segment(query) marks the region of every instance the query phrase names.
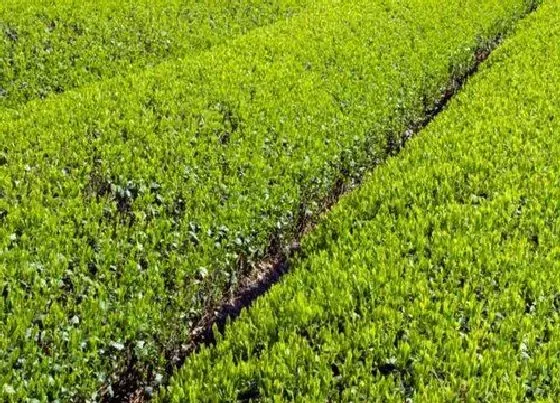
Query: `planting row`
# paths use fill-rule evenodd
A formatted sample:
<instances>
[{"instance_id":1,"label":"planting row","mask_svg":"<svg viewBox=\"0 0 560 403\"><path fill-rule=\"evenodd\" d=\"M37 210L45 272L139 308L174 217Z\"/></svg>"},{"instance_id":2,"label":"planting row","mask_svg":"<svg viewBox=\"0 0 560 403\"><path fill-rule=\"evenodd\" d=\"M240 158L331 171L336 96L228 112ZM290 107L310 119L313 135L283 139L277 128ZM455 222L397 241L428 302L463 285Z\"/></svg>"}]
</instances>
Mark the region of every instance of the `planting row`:
<instances>
[{"instance_id":1,"label":"planting row","mask_svg":"<svg viewBox=\"0 0 560 403\"><path fill-rule=\"evenodd\" d=\"M110 385L122 369L157 386L175 349L188 339L189 330L205 308L210 306L226 291L235 290L239 278L246 275L263 255L283 247L310 215L320 210L321 201L342 182L351 182L393 149L398 139L441 96L450 80L473 66L475 51L506 31L535 4L525 0L491 1L415 1L382 4L364 0L345 2L333 0L319 3L292 19L261 28L209 52L78 90L2 115L0 162L0 301L0 383L7 385L2 392L16 401L26 396L41 399L98 399L102 385Z\"/></svg>"},{"instance_id":2,"label":"planting row","mask_svg":"<svg viewBox=\"0 0 560 403\"><path fill-rule=\"evenodd\" d=\"M166 391L158 396L160 401L231 401L252 399L262 401L556 401L560 395L560 247L560 161L560 73L556 67L560 64L560 1L549 0L519 28L518 34L494 53L486 66L440 116L397 157L375 171L357 191L343 199L316 230L304 239L301 253L293 262L293 272L226 329L215 347L206 348L188 360Z\"/></svg>"},{"instance_id":3,"label":"planting row","mask_svg":"<svg viewBox=\"0 0 560 403\"><path fill-rule=\"evenodd\" d=\"M4 0L0 5L0 107L16 108L26 101L65 91L102 78L128 72L132 69L149 67L166 59L180 57L207 49L216 44L225 42L256 27L269 24L289 17L305 8L310 1L280 0L261 1L251 0L236 0L232 1L206 0L200 1L188 0L156 1L107 0L97 1L57 0L48 2L35 0Z\"/></svg>"}]
</instances>

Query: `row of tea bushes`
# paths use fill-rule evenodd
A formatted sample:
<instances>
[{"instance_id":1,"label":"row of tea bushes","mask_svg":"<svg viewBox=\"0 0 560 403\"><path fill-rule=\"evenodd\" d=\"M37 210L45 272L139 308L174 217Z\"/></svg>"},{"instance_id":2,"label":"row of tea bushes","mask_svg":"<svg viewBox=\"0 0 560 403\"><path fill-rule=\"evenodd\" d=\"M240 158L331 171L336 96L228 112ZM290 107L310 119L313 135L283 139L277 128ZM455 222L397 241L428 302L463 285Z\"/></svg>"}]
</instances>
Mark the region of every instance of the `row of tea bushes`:
<instances>
[{"instance_id":1,"label":"row of tea bushes","mask_svg":"<svg viewBox=\"0 0 560 403\"><path fill-rule=\"evenodd\" d=\"M310 1L282 0L231 0L226 3L220 0L98 0L92 1L70 0L3 0L0 4L0 107L18 108L27 101L66 91L97 80L152 66L166 59L181 57L208 49L217 44L224 43L257 27L267 25L290 17L300 12L309 5Z\"/></svg>"},{"instance_id":2,"label":"row of tea bushes","mask_svg":"<svg viewBox=\"0 0 560 403\"><path fill-rule=\"evenodd\" d=\"M491 56L489 62L442 114L410 143L402 153L374 172L360 189L346 197L304 241L302 252L293 262L293 272L225 329L217 344L189 358L159 401L395 401L447 402L452 401L557 401L560 394L560 221L560 46L560 1L549 0L519 28L518 33Z\"/></svg>"}]
</instances>

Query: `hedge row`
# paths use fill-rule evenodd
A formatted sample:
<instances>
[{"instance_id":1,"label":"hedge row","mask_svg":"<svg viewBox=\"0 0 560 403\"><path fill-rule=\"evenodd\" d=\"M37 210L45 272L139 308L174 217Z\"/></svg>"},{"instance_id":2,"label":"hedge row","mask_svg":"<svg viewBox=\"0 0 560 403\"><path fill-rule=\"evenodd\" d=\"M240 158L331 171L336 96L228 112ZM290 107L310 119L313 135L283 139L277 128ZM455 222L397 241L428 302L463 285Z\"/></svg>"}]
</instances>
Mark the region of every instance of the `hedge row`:
<instances>
[{"instance_id":1,"label":"hedge row","mask_svg":"<svg viewBox=\"0 0 560 403\"><path fill-rule=\"evenodd\" d=\"M280 248L294 233L304 217L317 211L320 203L338 183L360 177L369 166L386 157L389 146L439 98L450 80L473 66L475 50L487 46L491 39L507 31L533 6L532 0L448 1L373 2L325 0L292 19L259 29L211 51L67 93L42 102L32 101L19 111L0 113L0 147L0 318L0 384L8 385L0 392L16 401L26 396L41 399L97 399L100 386L111 383L122 369L136 370L156 387L161 380L170 352L186 340L189 330L202 311L237 283L270 248Z\"/></svg>"},{"instance_id":2,"label":"hedge row","mask_svg":"<svg viewBox=\"0 0 560 403\"><path fill-rule=\"evenodd\" d=\"M293 263L294 271L225 330L217 345L189 358L182 370L172 380L170 387L158 397L160 401L391 401L557 401L560 395L560 225L558 219L560 215L560 70L560 1L549 0L519 28L519 32L492 55L488 64L438 118L396 157L374 172L359 190L346 197L304 241L302 252Z\"/></svg>"},{"instance_id":3,"label":"hedge row","mask_svg":"<svg viewBox=\"0 0 560 403\"><path fill-rule=\"evenodd\" d=\"M282 20L302 11L311 2L291 0L236 0L225 2L218 0L98 0L94 1L64 0L45 1L41 0L3 0L0 4L0 107L18 108L26 101L65 91L93 81L157 64L166 59L180 57L208 49L214 45L225 42L254 28Z\"/></svg>"}]
</instances>

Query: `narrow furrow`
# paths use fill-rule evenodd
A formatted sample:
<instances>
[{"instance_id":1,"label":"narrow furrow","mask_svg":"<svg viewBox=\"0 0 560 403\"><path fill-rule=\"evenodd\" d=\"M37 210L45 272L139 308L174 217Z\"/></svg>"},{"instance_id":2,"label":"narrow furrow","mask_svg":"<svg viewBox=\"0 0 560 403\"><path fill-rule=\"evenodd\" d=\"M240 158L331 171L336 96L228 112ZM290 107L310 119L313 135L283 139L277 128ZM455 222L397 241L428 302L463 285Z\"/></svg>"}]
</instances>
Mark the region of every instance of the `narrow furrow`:
<instances>
[{"instance_id":1,"label":"narrow furrow","mask_svg":"<svg viewBox=\"0 0 560 403\"><path fill-rule=\"evenodd\" d=\"M229 291L218 303L205 311L200 320L191 331L188 342L178 346L172 355L172 360L166 368L168 376L172 375L182 365L189 355L196 353L203 346L216 345L215 332L223 332L225 325L235 320L245 308L249 308L255 300L263 295L273 286L280 281L282 277L290 272L290 263L294 256L300 250L302 238L312 231L327 216L329 211L339 202L340 198L355 190L361 185L363 178L353 178L352 182L340 182L326 198L320 203L321 207L313 216L305 216L296 226L299 230L285 248L269 248L269 254L255 264L255 268L248 277L242 278L237 290L233 293ZM500 35L490 42L488 46L475 52L476 63L463 76L455 78L448 85L438 101L426 113L425 117L402 133L393 137L399 140L394 142L388 147L388 154L395 158L410 139L416 135L441 113L445 110L446 106L461 90L470 77L478 71L479 67L502 42L504 36ZM144 401L144 393L143 388L138 386L138 379L126 373L114 395L109 401L113 402L128 400L132 402ZM380 168L385 162L372 168Z\"/></svg>"}]
</instances>

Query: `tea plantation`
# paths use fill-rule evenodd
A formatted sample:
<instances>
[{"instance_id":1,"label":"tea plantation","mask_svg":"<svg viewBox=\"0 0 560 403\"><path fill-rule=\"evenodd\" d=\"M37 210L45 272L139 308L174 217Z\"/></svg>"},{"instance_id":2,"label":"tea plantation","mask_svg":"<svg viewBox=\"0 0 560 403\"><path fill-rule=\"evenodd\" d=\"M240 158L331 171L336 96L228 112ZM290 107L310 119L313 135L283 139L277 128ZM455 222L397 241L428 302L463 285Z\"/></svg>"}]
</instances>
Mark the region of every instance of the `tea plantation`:
<instances>
[{"instance_id":1,"label":"tea plantation","mask_svg":"<svg viewBox=\"0 0 560 403\"><path fill-rule=\"evenodd\" d=\"M160 401L164 402L295 401L557 401L560 396L560 317L560 224L560 149L556 137L560 132L560 0L478 0L330 0L142 1L7 0L0 5L0 401ZM213 343L190 345L196 327L251 280L265 274L279 257L289 273L222 329L214 324Z\"/></svg>"}]
</instances>

